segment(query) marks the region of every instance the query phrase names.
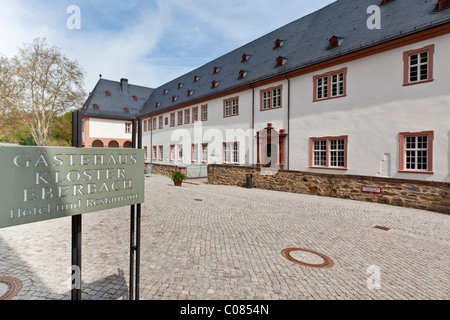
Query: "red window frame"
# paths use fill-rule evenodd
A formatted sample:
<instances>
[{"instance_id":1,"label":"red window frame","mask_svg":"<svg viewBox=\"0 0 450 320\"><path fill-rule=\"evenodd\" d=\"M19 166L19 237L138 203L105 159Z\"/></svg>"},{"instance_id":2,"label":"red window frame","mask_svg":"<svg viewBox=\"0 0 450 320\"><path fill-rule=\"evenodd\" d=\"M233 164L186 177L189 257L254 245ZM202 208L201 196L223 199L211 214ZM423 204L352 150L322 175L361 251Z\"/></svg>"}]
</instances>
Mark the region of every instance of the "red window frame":
<instances>
[{"instance_id":1,"label":"red window frame","mask_svg":"<svg viewBox=\"0 0 450 320\"><path fill-rule=\"evenodd\" d=\"M346 97L347 93L347 67L338 70L330 71L322 74L316 75L313 78L314 87L313 98L313 102L325 101L327 100L341 98ZM343 94L332 96L332 79L333 75L338 75L340 74L343 73ZM318 98L318 79L322 79L320 78L326 78L327 80L327 97L323 98Z\"/></svg>"},{"instance_id":2,"label":"red window frame","mask_svg":"<svg viewBox=\"0 0 450 320\"><path fill-rule=\"evenodd\" d=\"M436 45L432 44L419 49L410 50L403 53L404 69L404 75L403 86L415 85L434 81L433 75L434 63L434 58L435 46ZM411 82L410 79L410 57L413 55L419 55L424 52L428 52L428 67L427 69L428 75L426 80L419 80ZM418 72L420 73L420 69Z\"/></svg>"},{"instance_id":3,"label":"red window frame","mask_svg":"<svg viewBox=\"0 0 450 320\"><path fill-rule=\"evenodd\" d=\"M260 111L267 111L269 110L282 108L283 104L282 94L283 92L283 85L279 85L277 86L276 86L260 90ZM280 106L273 107L273 91L280 89ZM269 92L269 97L270 101L269 104L269 108L264 109L264 93L267 93L265 92Z\"/></svg>"},{"instance_id":4,"label":"red window frame","mask_svg":"<svg viewBox=\"0 0 450 320\"><path fill-rule=\"evenodd\" d=\"M201 121L207 121L208 119L208 105L202 105L201 108ZM206 116L205 118L205 114L204 110L206 110Z\"/></svg>"},{"instance_id":5,"label":"red window frame","mask_svg":"<svg viewBox=\"0 0 450 320\"><path fill-rule=\"evenodd\" d=\"M225 99L223 102L223 117L226 118L237 116L239 116L239 97L230 97L232 98ZM233 112L233 101L237 101L237 113L235 114L231 113ZM230 114L228 115L226 115L226 106L227 102L230 102Z\"/></svg>"},{"instance_id":6,"label":"red window frame","mask_svg":"<svg viewBox=\"0 0 450 320\"><path fill-rule=\"evenodd\" d=\"M348 170L348 135L343 135L341 136L315 137L310 137L310 169L320 169L343 170ZM331 150L331 140L344 140L344 167L335 166L331 166L331 152L334 150ZM319 166L314 164L314 141L326 141L326 166Z\"/></svg>"},{"instance_id":7,"label":"red window frame","mask_svg":"<svg viewBox=\"0 0 450 320\"><path fill-rule=\"evenodd\" d=\"M404 173L432 174L434 174L433 167L433 155L434 135L434 131L430 131L412 132L399 132L399 148L400 146L399 154L399 172ZM423 136L427 137L427 170L413 169L406 169L406 163L407 159L406 150L406 137L420 137Z\"/></svg>"}]
</instances>

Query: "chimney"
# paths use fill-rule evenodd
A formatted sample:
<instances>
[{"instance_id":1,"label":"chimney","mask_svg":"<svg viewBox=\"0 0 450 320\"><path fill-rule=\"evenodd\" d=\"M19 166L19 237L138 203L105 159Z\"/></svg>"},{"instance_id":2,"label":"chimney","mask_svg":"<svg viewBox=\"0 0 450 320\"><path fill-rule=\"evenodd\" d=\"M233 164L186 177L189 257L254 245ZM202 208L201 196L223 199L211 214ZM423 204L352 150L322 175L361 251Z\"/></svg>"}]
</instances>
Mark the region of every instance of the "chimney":
<instances>
[{"instance_id":1,"label":"chimney","mask_svg":"<svg viewBox=\"0 0 450 320\"><path fill-rule=\"evenodd\" d=\"M439 11L444 10L450 8L450 0L439 0L438 3L438 9Z\"/></svg>"},{"instance_id":2,"label":"chimney","mask_svg":"<svg viewBox=\"0 0 450 320\"><path fill-rule=\"evenodd\" d=\"M122 78L120 81L120 85L122 93L124 94L128 94L128 79Z\"/></svg>"},{"instance_id":3,"label":"chimney","mask_svg":"<svg viewBox=\"0 0 450 320\"><path fill-rule=\"evenodd\" d=\"M389 3L393 1L394 0L383 0L383 5Z\"/></svg>"}]
</instances>

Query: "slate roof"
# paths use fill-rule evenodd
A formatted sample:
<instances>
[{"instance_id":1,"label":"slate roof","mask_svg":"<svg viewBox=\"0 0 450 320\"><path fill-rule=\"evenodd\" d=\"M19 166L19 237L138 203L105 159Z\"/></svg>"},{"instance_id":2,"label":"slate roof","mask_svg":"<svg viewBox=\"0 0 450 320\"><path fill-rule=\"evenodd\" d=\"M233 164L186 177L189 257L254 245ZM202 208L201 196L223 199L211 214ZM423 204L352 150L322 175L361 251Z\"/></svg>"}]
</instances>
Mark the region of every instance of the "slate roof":
<instances>
[{"instance_id":1,"label":"slate roof","mask_svg":"<svg viewBox=\"0 0 450 320\"><path fill-rule=\"evenodd\" d=\"M153 92L153 89L145 87L129 84L126 79L120 81L120 82L103 79L100 79L82 108L84 116L89 116L130 120L135 118L142 109L145 103ZM122 82L126 88L122 91ZM98 105L98 109L94 109L94 105ZM108 91L110 95L106 95ZM124 111L128 108L128 112Z\"/></svg>"},{"instance_id":2,"label":"slate roof","mask_svg":"<svg viewBox=\"0 0 450 320\"><path fill-rule=\"evenodd\" d=\"M196 69L156 89L145 105L140 115L144 116L149 115L222 92L299 69L355 51L426 29L436 25L449 22L450 10L437 11L437 0L395 0L385 5L381 1L367 0L339 0L315 12L276 30ZM368 30L367 21L371 14L367 14L367 7L377 3L381 8L381 30ZM329 40L334 36L342 37L342 44L338 48L328 49ZM280 56L284 58L284 65L276 67L276 59ZM284 43L281 47L274 49L274 43L278 39ZM240 70L246 71L246 77L238 79ZM243 53L249 55L249 59L245 62L241 62ZM217 74L213 73L214 67L221 68ZM211 88L212 81L218 82L218 86ZM199 76L199 80L194 83L194 76ZM192 95L188 97L188 90L194 91ZM179 82L183 84L182 88L178 89ZM172 101L173 96L177 97L176 101ZM163 90L168 90L166 95Z\"/></svg>"},{"instance_id":3,"label":"slate roof","mask_svg":"<svg viewBox=\"0 0 450 320\"><path fill-rule=\"evenodd\" d=\"M382 0L339 0L319 10L284 26L163 85L149 92L148 99L139 111L133 109L132 115L147 116L207 97L279 75L303 68L353 52L437 26L450 23L450 9L437 11L438 0L395 0L382 6ZM367 13L367 8L375 3L381 7L381 29L370 30L367 26L367 20L372 15ZM334 35L340 38L340 46L332 49L328 49L329 41ZM275 40L281 40L282 46L274 49ZM283 65L275 66L278 57L282 57ZM245 72L245 77L239 79L240 70ZM244 54L248 56L248 60L242 62ZM220 68L218 72L214 73L214 67ZM211 86L214 80L218 86ZM118 103L119 108L124 104ZM192 94L188 96L188 89Z\"/></svg>"}]
</instances>

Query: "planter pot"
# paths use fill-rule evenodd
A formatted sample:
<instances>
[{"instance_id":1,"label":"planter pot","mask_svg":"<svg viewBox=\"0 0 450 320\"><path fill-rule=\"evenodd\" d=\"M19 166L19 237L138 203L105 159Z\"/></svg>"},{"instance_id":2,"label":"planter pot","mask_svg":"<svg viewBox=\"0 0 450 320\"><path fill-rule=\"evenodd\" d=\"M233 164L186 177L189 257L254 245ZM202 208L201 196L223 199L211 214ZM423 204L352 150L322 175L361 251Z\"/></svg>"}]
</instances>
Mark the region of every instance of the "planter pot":
<instances>
[{"instance_id":1,"label":"planter pot","mask_svg":"<svg viewBox=\"0 0 450 320\"><path fill-rule=\"evenodd\" d=\"M182 186L182 181L174 181L174 185L177 186Z\"/></svg>"}]
</instances>

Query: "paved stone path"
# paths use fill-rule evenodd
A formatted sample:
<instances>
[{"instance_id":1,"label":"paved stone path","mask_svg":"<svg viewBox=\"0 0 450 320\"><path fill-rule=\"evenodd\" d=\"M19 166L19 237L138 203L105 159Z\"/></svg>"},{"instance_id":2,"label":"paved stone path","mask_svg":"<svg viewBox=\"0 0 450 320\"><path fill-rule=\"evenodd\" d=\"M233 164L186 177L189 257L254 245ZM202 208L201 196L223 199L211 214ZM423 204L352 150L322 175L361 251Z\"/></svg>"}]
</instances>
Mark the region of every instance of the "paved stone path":
<instances>
[{"instance_id":1,"label":"paved stone path","mask_svg":"<svg viewBox=\"0 0 450 320\"><path fill-rule=\"evenodd\" d=\"M370 203L228 186L214 186L201 183L174 187L168 178L154 175L146 180L146 202L142 208L141 299L213 300L258 299L292 300L309 299L448 299L450 295L450 217L442 214ZM22 281L22 291L13 299L70 299L70 292L67 286L70 274L71 232L71 218L54 220L0 230L0 277L13 277ZM129 267L129 207L83 215L83 299L126 299ZM322 253L333 260L334 266L328 269L318 269L301 266L285 259L280 252L287 248L303 248ZM295 257L315 261L314 257L298 253ZM387 231L375 229L376 225L391 228Z\"/></svg>"}]
</instances>

